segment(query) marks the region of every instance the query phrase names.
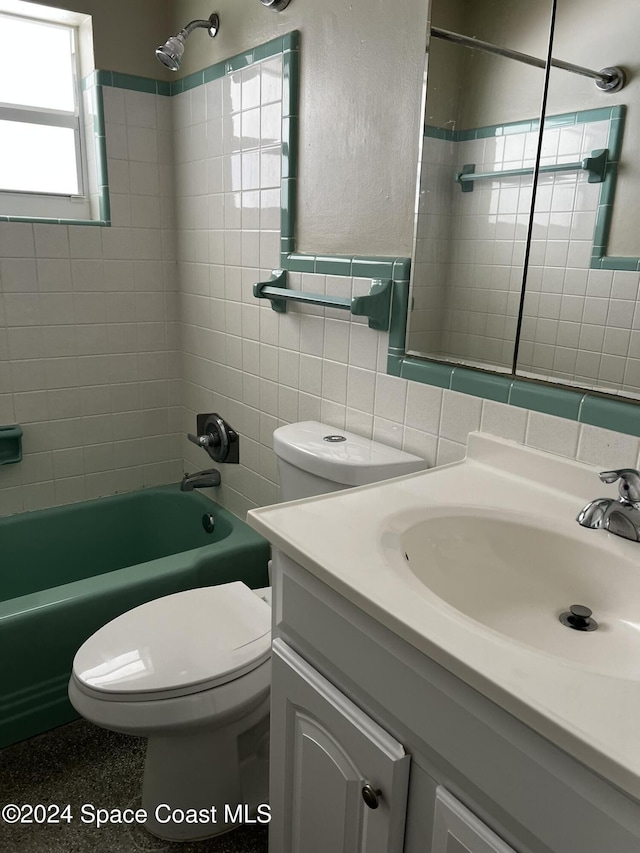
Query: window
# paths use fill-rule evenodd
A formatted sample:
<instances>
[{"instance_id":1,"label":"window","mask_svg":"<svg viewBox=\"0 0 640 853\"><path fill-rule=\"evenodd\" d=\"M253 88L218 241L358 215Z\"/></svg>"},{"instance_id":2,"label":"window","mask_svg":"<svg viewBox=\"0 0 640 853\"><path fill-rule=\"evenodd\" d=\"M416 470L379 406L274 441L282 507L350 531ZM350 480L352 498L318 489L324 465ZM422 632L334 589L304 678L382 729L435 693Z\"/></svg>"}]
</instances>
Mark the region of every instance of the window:
<instances>
[{"instance_id":1,"label":"window","mask_svg":"<svg viewBox=\"0 0 640 853\"><path fill-rule=\"evenodd\" d=\"M4 71L0 77L0 214L17 216L89 219L89 202L86 190L86 175L77 49L78 35L76 27L66 24L17 16L0 12L0 33L2 37Z\"/></svg>"}]
</instances>

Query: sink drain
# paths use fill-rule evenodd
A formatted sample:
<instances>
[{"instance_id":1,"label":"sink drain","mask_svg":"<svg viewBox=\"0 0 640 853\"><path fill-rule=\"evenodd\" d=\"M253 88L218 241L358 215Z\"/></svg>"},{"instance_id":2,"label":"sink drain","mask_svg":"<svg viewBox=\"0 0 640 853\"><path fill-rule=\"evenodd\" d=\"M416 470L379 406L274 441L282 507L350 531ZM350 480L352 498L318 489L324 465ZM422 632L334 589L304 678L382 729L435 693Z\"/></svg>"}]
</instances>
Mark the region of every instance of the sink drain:
<instances>
[{"instance_id":1,"label":"sink drain","mask_svg":"<svg viewBox=\"0 0 640 853\"><path fill-rule=\"evenodd\" d=\"M591 618L592 614L592 610L586 606L580 605L571 605L569 611L562 613L559 617L560 622L568 627L578 631L593 631L598 628L598 624L595 620Z\"/></svg>"}]
</instances>

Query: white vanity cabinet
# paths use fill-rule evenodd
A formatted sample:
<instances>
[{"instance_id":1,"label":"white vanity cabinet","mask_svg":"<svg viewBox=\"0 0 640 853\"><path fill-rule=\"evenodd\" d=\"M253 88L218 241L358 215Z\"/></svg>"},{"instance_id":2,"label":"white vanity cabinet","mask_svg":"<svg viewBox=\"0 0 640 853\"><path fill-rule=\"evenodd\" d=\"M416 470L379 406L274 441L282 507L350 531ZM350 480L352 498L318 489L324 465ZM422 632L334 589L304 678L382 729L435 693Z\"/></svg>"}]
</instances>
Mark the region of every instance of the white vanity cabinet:
<instances>
[{"instance_id":1,"label":"white vanity cabinet","mask_svg":"<svg viewBox=\"0 0 640 853\"><path fill-rule=\"evenodd\" d=\"M271 802L270 853L544 853L638 853L640 849L640 805L406 642L374 618L278 550L274 553L273 633L274 639L271 726ZM363 801L362 787L381 791L379 808L370 810Z\"/></svg>"},{"instance_id":2,"label":"white vanity cabinet","mask_svg":"<svg viewBox=\"0 0 640 853\"><path fill-rule=\"evenodd\" d=\"M283 642L275 639L272 656L272 719L270 801L271 805L270 850L286 853L402 853L410 760L401 745Z\"/></svg>"},{"instance_id":3,"label":"white vanity cabinet","mask_svg":"<svg viewBox=\"0 0 640 853\"><path fill-rule=\"evenodd\" d=\"M431 853L515 853L515 851L503 841L471 812L442 787L438 787L436 794Z\"/></svg>"}]
</instances>

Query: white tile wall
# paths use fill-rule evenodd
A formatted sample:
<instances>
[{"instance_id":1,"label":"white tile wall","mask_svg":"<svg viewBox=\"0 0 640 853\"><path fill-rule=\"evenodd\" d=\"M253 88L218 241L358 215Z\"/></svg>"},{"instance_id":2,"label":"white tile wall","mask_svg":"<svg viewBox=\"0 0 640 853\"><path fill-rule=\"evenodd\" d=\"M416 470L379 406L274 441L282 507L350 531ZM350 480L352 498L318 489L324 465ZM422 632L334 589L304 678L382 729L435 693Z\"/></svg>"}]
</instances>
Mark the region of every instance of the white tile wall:
<instances>
[{"instance_id":1,"label":"white tile wall","mask_svg":"<svg viewBox=\"0 0 640 853\"><path fill-rule=\"evenodd\" d=\"M430 138L424 144L421 193L412 292L414 302L409 327L408 350L451 358L478 366L489 365L511 369L522 274L528 205L531 198L527 179L475 182L473 193L463 193L453 178L465 163L474 163L477 172L504 169L522 165L525 154L530 157L530 134L517 134L521 141L515 146L512 137L497 137L456 143ZM521 158L517 163L512 160L517 154Z\"/></svg>"},{"instance_id":2,"label":"white tile wall","mask_svg":"<svg viewBox=\"0 0 640 853\"><path fill-rule=\"evenodd\" d=\"M24 433L22 463L0 467L0 514L39 508L175 480L180 476L180 362L177 331L177 284L174 242L170 99L105 87L104 96L113 228L0 222L0 423L21 423Z\"/></svg>"},{"instance_id":3,"label":"white tile wall","mask_svg":"<svg viewBox=\"0 0 640 853\"><path fill-rule=\"evenodd\" d=\"M565 383L639 396L640 388L640 314L636 316L636 300L640 286L640 274L633 272L589 269L589 261L595 225L600 186L588 183L584 173L568 174L542 177L536 203L532 249L532 261L524 306L524 319L519 361L527 375L546 378L551 374ZM544 134L550 136L548 161L557 156L570 161L590 156L593 149L607 147L608 122L592 122L587 124L560 128Z\"/></svg>"}]
</instances>

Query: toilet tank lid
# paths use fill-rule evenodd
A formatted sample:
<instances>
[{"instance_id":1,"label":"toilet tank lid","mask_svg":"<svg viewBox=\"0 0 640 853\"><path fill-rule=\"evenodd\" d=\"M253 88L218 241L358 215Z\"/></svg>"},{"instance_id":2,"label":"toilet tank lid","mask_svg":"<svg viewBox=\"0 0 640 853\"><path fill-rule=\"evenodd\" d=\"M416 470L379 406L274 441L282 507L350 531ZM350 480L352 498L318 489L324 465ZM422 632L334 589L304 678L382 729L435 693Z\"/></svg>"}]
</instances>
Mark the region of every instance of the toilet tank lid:
<instances>
[{"instance_id":1,"label":"toilet tank lid","mask_svg":"<svg viewBox=\"0 0 640 853\"><path fill-rule=\"evenodd\" d=\"M425 460L417 456L346 431L316 421L308 421L283 426L273 431L274 449L277 456L294 466L315 475L346 486L362 485L426 469L428 465Z\"/></svg>"}]
</instances>

